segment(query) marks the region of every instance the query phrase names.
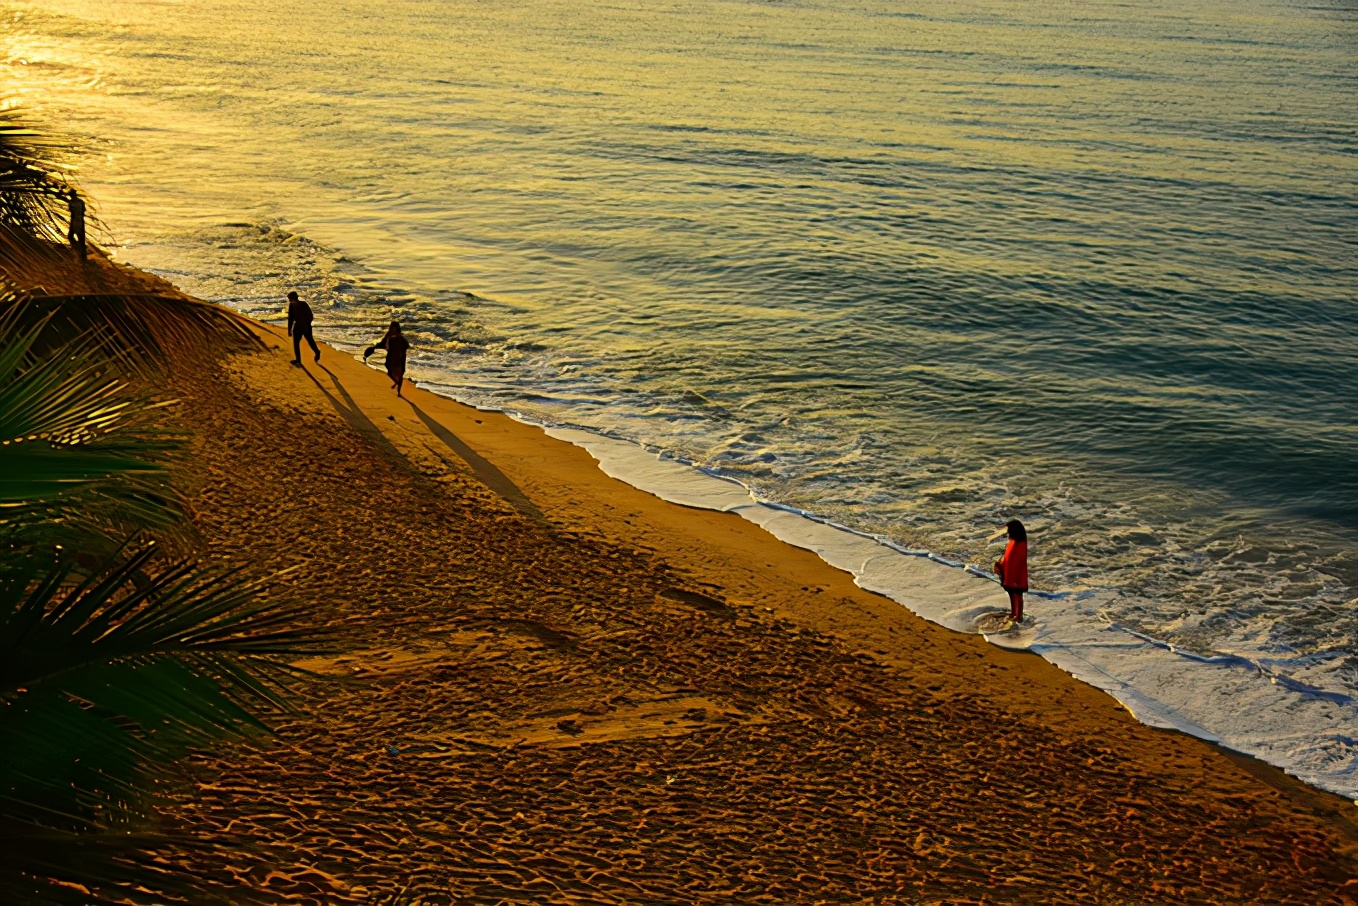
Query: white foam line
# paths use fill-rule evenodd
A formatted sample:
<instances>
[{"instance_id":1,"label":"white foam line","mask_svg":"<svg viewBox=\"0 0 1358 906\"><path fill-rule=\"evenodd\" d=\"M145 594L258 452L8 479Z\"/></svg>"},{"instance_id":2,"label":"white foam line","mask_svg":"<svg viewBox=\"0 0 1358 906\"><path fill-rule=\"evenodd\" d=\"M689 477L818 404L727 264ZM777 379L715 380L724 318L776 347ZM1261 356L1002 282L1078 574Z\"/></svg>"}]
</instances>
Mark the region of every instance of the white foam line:
<instances>
[{"instance_id":1,"label":"white foam line","mask_svg":"<svg viewBox=\"0 0 1358 906\"><path fill-rule=\"evenodd\" d=\"M1028 607L1029 622L1022 629L985 634L987 640L1000 647L1031 650L1078 679L1113 696L1140 721L1150 726L1177 730L1258 757L1311 784L1352 799L1358 796L1358 715L1350 702L1335 701L1270 682L1259 671L1242 669L1239 659L1214 660L1183 656L1164 644L1100 618L1099 609L1111 593L1037 594ZM650 452L636 444L575 428L546 426L547 435L585 448L609 476L675 504L738 514L786 543L814 552L827 563L851 574L859 587L886 596L928 620L960 632L977 633L980 618L1006 609L1007 601L989 573L922 551L910 550L787 506L761 502L741 483Z\"/></svg>"},{"instance_id":2,"label":"white foam line","mask_svg":"<svg viewBox=\"0 0 1358 906\"><path fill-rule=\"evenodd\" d=\"M959 632L980 634L997 647L1032 651L1081 681L1110 694L1143 724L1177 730L1259 758L1318 788L1358 801L1358 711L1352 699L1327 693L1311 694L1298 683L1275 682L1256 668L1244 669L1240 658L1208 659L1184 656L1165 643L1121 627L1101 613L1114 595L1107 591L1032 592L1022 629L983 633L984 619L1006 609L1007 601L989 573L924 551L905 548L886 539L860 533L793 507L759 501L742 483L649 451L635 443L572 427L546 425L517 413L464 398L460 401L543 429L549 436L586 449L606 474L664 500L686 506L734 513L760 526L785 543L814 552L831 565L851 574L857 586L893 599L921 617ZM427 388L458 399L457 388L439 385Z\"/></svg>"}]
</instances>

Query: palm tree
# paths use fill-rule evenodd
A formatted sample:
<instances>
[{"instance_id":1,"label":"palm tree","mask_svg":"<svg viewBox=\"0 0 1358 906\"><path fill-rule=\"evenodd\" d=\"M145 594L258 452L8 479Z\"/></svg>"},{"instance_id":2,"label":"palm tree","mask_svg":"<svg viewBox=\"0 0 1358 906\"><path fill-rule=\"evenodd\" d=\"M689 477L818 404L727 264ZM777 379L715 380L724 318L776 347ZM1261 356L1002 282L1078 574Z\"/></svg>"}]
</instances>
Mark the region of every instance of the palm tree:
<instances>
[{"instance_id":1,"label":"palm tree","mask_svg":"<svg viewBox=\"0 0 1358 906\"><path fill-rule=\"evenodd\" d=\"M57 189L63 185L41 136L19 128L11 111L0 113L0 903L206 902L240 900L149 864L145 852L173 838L150 823L155 779L188 751L217 738L258 733L266 716L288 706L297 675L288 662L323 647L318 633L302 630L298 609L269 603L265 580L198 570L189 561L162 563L154 536L173 537L184 511L167 477L185 439L166 422L173 403L138 389L183 358L207 356L252 337L241 321L225 310L172 293L25 294L13 284L64 256Z\"/></svg>"}]
</instances>

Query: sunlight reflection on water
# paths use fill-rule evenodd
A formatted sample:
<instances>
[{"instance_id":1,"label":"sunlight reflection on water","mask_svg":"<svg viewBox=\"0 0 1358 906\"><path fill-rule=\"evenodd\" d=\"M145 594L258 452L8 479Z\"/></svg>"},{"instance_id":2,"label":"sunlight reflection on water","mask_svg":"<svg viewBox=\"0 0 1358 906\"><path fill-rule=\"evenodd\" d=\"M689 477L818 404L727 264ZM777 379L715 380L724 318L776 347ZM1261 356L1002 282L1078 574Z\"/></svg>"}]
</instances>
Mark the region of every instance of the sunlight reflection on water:
<instances>
[{"instance_id":1,"label":"sunlight reflection on water","mask_svg":"<svg viewBox=\"0 0 1358 906\"><path fill-rule=\"evenodd\" d=\"M513 3L206 0L172 7L130 0L2 0L10 76L50 120L88 144L80 173L123 256L204 295L264 313L293 284L312 296L332 337L360 336L395 310L412 325L419 369L476 397L551 420L609 430L739 477L765 496L946 556L986 563L991 529L1017 513L1034 531L1035 579L1046 588L1119 590L1118 620L1190 649L1351 653L1328 662L1323 684L1353 689L1358 510L1358 335L1351 313L1358 278L1352 10L1321 3L1081 4L828 2Z\"/></svg>"}]
</instances>

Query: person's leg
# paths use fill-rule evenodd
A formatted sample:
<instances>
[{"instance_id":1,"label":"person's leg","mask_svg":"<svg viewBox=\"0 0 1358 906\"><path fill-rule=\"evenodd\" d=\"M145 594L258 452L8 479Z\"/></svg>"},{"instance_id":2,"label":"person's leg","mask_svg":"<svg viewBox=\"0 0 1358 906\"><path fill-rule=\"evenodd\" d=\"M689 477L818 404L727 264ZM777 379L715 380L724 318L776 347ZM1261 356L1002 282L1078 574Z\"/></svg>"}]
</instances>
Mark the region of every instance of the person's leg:
<instances>
[{"instance_id":1,"label":"person's leg","mask_svg":"<svg viewBox=\"0 0 1358 906\"><path fill-rule=\"evenodd\" d=\"M293 363L300 365L300 347L302 336L301 337L303 328L299 325L294 325L292 336L294 351Z\"/></svg>"},{"instance_id":2,"label":"person's leg","mask_svg":"<svg viewBox=\"0 0 1358 906\"><path fill-rule=\"evenodd\" d=\"M402 397L402 387L404 378L403 373L396 375L395 382L395 386L398 397Z\"/></svg>"},{"instance_id":3,"label":"person's leg","mask_svg":"<svg viewBox=\"0 0 1358 906\"><path fill-rule=\"evenodd\" d=\"M1021 622L1023 617L1023 593L1016 591L1009 591L1011 610L1010 618L1015 622Z\"/></svg>"},{"instance_id":4,"label":"person's leg","mask_svg":"<svg viewBox=\"0 0 1358 906\"><path fill-rule=\"evenodd\" d=\"M305 335L308 343L314 354L315 361L320 362L321 353L313 335L313 330L311 325L307 325L305 329Z\"/></svg>"}]
</instances>

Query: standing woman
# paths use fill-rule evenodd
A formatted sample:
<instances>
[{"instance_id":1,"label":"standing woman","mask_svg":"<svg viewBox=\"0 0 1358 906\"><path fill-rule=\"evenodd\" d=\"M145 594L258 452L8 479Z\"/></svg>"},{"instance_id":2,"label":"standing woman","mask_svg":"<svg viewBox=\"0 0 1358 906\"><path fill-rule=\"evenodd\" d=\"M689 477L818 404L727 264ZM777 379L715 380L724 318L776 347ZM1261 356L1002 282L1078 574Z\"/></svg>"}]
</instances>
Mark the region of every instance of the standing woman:
<instances>
[{"instance_id":1,"label":"standing woman","mask_svg":"<svg viewBox=\"0 0 1358 906\"><path fill-rule=\"evenodd\" d=\"M365 362L377 348L386 350L385 370L391 379L399 397L401 397L409 342L403 335L398 322L393 321L381 341L365 350L364 357Z\"/></svg>"},{"instance_id":2,"label":"standing woman","mask_svg":"<svg viewBox=\"0 0 1358 906\"><path fill-rule=\"evenodd\" d=\"M1008 593L1011 607L1010 618L1014 623L1021 623L1023 618L1023 593L1028 590L1027 547L1027 536L1025 528L1018 519L1009 521L1006 525L1008 540L1005 551L1000 560L995 562L994 569L1004 590Z\"/></svg>"}]
</instances>

